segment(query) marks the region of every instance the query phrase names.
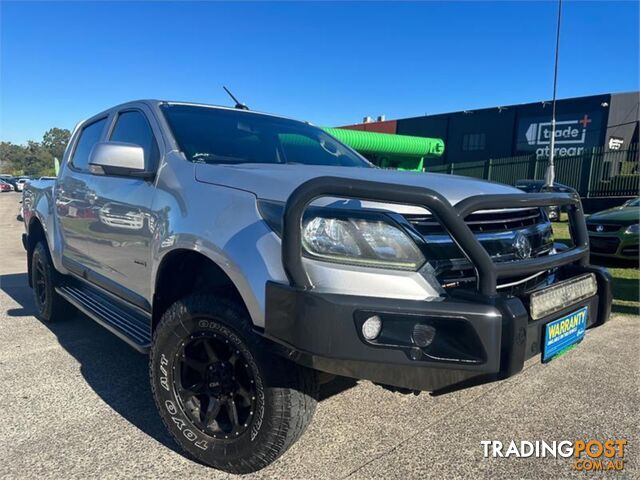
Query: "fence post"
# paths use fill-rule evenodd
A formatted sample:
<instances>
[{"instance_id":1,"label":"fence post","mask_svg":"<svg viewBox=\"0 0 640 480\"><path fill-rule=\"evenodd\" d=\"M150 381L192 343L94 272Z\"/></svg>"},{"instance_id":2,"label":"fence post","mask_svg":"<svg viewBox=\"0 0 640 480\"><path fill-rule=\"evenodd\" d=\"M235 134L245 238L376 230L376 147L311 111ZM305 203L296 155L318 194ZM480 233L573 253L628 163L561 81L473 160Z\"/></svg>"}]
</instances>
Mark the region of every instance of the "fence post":
<instances>
[{"instance_id":1,"label":"fence post","mask_svg":"<svg viewBox=\"0 0 640 480\"><path fill-rule=\"evenodd\" d=\"M593 178L594 170L594 164L597 163L597 170L600 171L602 162L602 157L596 154L595 148L591 150L591 158L589 172L589 177L587 194L587 198L591 198L593 194L593 191L595 187L595 182Z\"/></svg>"},{"instance_id":2,"label":"fence post","mask_svg":"<svg viewBox=\"0 0 640 480\"><path fill-rule=\"evenodd\" d=\"M491 157L488 161L484 163L483 176L484 179L488 180L490 179L492 164L492 160Z\"/></svg>"},{"instance_id":3,"label":"fence post","mask_svg":"<svg viewBox=\"0 0 640 480\"><path fill-rule=\"evenodd\" d=\"M529 160L528 171L528 178L532 179L536 179L537 178L537 174L538 160L535 155L532 155Z\"/></svg>"},{"instance_id":4,"label":"fence post","mask_svg":"<svg viewBox=\"0 0 640 480\"><path fill-rule=\"evenodd\" d=\"M588 174L587 180L585 196L585 198L590 198L592 186L592 181L594 162L595 161L594 154L594 149L591 149L591 153L589 157L588 167L587 172L588 170L587 176Z\"/></svg>"}]
</instances>

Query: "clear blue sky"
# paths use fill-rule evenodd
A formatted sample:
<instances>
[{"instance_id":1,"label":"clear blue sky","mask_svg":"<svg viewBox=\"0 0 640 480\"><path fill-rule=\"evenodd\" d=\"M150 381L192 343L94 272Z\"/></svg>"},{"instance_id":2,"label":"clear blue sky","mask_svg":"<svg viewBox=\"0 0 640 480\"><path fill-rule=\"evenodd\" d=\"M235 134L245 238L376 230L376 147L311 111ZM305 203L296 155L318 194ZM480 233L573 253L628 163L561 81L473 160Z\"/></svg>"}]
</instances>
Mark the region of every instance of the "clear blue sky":
<instances>
[{"instance_id":1,"label":"clear blue sky","mask_svg":"<svg viewBox=\"0 0 640 480\"><path fill-rule=\"evenodd\" d=\"M220 85L226 84L252 108L286 115L329 126L359 122L363 116L383 114L393 118L541 100L551 98L556 2L425 3L182 3L155 2L101 3L14 2L0 1L1 95L0 140L19 142L41 138L44 131L53 126L72 128L77 121L122 101L140 98L160 98L230 104ZM639 89L638 2L565 2L564 9L558 96L565 97Z\"/></svg>"}]
</instances>

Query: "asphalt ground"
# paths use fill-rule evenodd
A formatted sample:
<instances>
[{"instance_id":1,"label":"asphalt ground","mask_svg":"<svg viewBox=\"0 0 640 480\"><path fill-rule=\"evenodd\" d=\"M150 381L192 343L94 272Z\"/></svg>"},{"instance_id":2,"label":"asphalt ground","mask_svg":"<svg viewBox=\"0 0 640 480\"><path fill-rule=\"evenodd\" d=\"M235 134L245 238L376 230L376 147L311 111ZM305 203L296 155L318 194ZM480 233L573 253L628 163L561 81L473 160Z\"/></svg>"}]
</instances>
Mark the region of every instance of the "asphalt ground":
<instances>
[{"instance_id":1,"label":"asphalt ground","mask_svg":"<svg viewBox=\"0 0 640 480\"><path fill-rule=\"evenodd\" d=\"M609 323L589 333L575 350L543 366L537 358L529 360L520 374L504 381L438 397L394 394L372 384L341 379L324 387L314 420L302 439L271 467L245 478L448 478L494 479L509 478L639 478L640 384L640 316L614 315ZM102 478L227 478L232 476L189 461L167 434L155 410L148 383L147 359L82 314L58 323L44 324L35 318L31 292L27 284L25 254L19 239L24 227L16 219L19 194L2 193L0 203L0 477L45 479ZM625 439L624 470L599 473L574 470L573 458L483 458L482 441L590 440Z\"/></svg>"}]
</instances>

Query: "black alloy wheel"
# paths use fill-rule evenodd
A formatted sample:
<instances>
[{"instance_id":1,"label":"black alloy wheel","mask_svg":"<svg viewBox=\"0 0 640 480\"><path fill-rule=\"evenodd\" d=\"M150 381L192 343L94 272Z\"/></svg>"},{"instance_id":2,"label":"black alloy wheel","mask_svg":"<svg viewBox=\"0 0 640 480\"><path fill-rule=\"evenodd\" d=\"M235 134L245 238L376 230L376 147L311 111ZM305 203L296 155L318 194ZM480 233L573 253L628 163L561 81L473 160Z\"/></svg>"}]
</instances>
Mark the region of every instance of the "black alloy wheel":
<instances>
[{"instance_id":1,"label":"black alloy wheel","mask_svg":"<svg viewBox=\"0 0 640 480\"><path fill-rule=\"evenodd\" d=\"M47 303L48 296L47 289L46 265L44 264L44 260L41 255L37 255L34 259L32 269L33 267L33 278L34 298L36 302L36 307L39 312L43 310Z\"/></svg>"},{"instance_id":2,"label":"black alloy wheel","mask_svg":"<svg viewBox=\"0 0 640 480\"><path fill-rule=\"evenodd\" d=\"M58 276L50 257L48 249L45 242L39 240L33 248L30 255L30 265L31 285L33 289L33 297L36 309L36 316L45 322L63 319L71 317L74 312L74 308L55 291Z\"/></svg>"},{"instance_id":3,"label":"black alloy wheel","mask_svg":"<svg viewBox=\"0 0 640 480\"><path fill-rule=\"evenodd\" d=\"M273 345L256 332L247 310L242 304L226 297L206 293L189 295L173 303L163 314L155 329L150 354L150 376L152 392L161 417L175 441L193 457L206 464L231 473L251 473L266 467L282 455L302 434L313 417L318 395L317 373L293 363L273 351Z\"/></svg>"},{"instance_id":4,"label":"black alloy wheel","mask_svg":"<svg viewBox=\"0 0 640 480\"><path fill-rule=\"evenodd\" d=\"M240 436L248 429L254 414L256 400L255 379L247 361L239 350L233 345L232 340L219 333L207 332L198 332L189 336L188 340L177 353L178 359L174 364L178 371L174 376L174 388L185 412L193 424L202 432L215 438L227 438Z\"/></svg>"}]
</instances>

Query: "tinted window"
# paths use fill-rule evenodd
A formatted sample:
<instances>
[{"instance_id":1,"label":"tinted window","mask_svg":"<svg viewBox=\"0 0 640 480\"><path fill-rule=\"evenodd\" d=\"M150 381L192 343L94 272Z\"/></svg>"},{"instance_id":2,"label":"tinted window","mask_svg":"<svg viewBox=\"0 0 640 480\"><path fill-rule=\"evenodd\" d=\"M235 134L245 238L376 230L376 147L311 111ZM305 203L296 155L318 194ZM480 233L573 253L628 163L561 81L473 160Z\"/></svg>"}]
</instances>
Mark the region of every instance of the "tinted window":
<instances>
[{"instance_id":1,"label":"tinted window","mask_svg":"<svg viewBox=\"0 0 640 480\"><path fill-rule=\"evenodd\" d=\"M73 167L83 170L87 170L88 168L89 155L93 147L99 140L107 119L105 118L93 123L83 128L76 146L72 160Z\"/></svg>"},{"instance_id":2,"label":"tinted window","mask_svg":"<svg viewBox=\"0 0 640 480\"><path fill-rule=\"evenodd\" d=\"M178 144L189 160L195 162L221 164L262 163L290 163L295 164L370 167L368 163L356 154L320 129L301 122L254 113L186 105L169 105L163 107L163 111Z\"/></svg>"},{"instance_id":3,"label":"tinted window","mask_svg":"<svg viewBox=\"0 0 640 480\"><path fill-rule=\"evenodd\" d=\"M145 162L146 168L150 171L155 163L158 153L158 148L151 128L145 116L140 111L129 111L119 114L115 126L111 135L110 140L120 142L133 144L141 146L144 150Z\"/></svg>"}]
</instances>

